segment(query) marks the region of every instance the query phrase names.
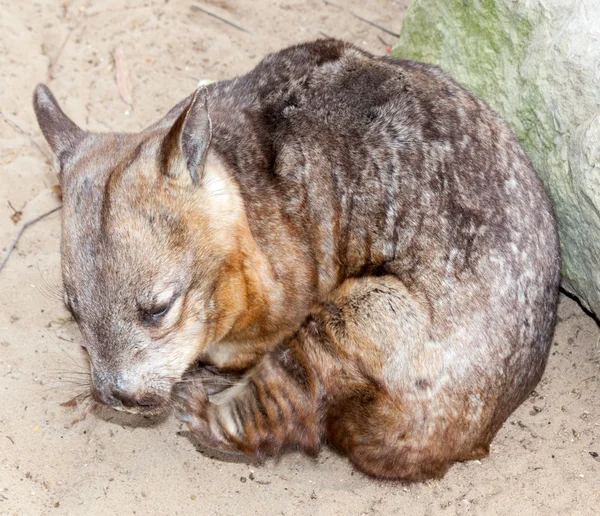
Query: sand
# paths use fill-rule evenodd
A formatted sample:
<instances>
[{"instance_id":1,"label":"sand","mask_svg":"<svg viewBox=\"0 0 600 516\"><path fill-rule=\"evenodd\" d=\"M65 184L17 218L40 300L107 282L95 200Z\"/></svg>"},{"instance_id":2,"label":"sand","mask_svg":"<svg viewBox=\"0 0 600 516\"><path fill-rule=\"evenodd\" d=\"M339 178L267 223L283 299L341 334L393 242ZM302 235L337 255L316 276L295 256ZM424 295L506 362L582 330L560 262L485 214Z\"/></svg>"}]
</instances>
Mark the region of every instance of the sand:
<instances>
[{"instance_id":1,"label":"sand","mask_svg":"<svg viewBox=\"0 0 600 516\"><path fill-rule=\"evenodd\" d=\"M354 471L346 459L325 448L316 460L295 453L261 465L212 457L193 446L184 427L171 416L157 421L121 415L111 410L90 410L89 405L60 406L86 389L80 374L86 363L79 346L79 332L61 303L59 256L60 214L56 212L27 230L0 276L0 514L151 515L203 514L270 515L508 514L579 515L600 513L600 357L598 325L572 300L562 297L559 322L546 374L535 392L504 425L493 444L489 459L455 465L442 480L416 484L377 481ZM87 129L131 131L143 128L192 91L199 79L225 79L251 69L265 53L325 34L348 39L377 54L384 54L396 38L320 1L208 0L195 4L243 27L246 33L192 8L193 2L180 0L23 2L0 1L0 108L3 114L31 135L33 141L0 115L0 247L5 249L24 222L60 204L51 187L58 181L32 111L31 94L36 83L48 83L69 115ZM406 3L392 0L337 1L358 14L398 33ZM124 103L117 88L112 53L121 48L131 76L131 107ZM9 203L23 216L16 224Z\"/></svg>"}]
</instances>

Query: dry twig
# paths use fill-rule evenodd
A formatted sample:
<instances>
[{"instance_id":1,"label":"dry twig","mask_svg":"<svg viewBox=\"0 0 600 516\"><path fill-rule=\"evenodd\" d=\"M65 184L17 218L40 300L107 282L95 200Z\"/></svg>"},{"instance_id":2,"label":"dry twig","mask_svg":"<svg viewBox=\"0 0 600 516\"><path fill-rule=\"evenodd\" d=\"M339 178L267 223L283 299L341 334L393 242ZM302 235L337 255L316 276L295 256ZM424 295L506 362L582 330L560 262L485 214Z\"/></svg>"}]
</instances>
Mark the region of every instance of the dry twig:
<instances>
[{"instance_id":1,"label":"dry twig","mask_svg":"<svg viewBox=\"0 0 600 516\"><path fill-rule=\"evenodd\" d=\"M3 260L0 264L0 271L3 269L9 258L12 252L16 246L26 229L48 216L54 213L63 207L60 205L24 223L10 245L7 250L5 256Z\"/></svg>"},{"instance_id":2,"label":"dry twig","mask_svg":"<svg viewBox=\"0 0 600 516\"><path fill-rule=\"evenodd\" d=\"M68 33L60 47L55 58L50 62L48 69L48 79L50 80L54 79L55 75L55 70L63 51L71 37L74 31L80 26L78 22Z\"/></svg>"},{"instance_id":3,"label":"dry twig","mask_svg":"<svg viewBox=\"0 0 600 516\"><path fill-rule=\"evenodd\" d=\"M327 0L322 0L325 5L334 7L360 20L393 36L397 38L400 35L397 33L395 33L390 30L367 19L355 13L354 12L334 3Z\"/></svg>"},{"instance_id":4,"label":"dry twig","mask_svg":"<svg viewBox=\"0 0 600 516\"><path fill-rule=\"evenodd\" d=\"M22 218L23 212L22 210L18 210L14 207L10 201L7 201L8 206L12 209L14 213L11 215L11 219L15 224L19 222Z\"/></svg>"},{"instance_id":5,"label":"dry twig","mask_svg":"<svg viewBox=\"0 0 600 516\"><path fill-rule=\"evenodd\" d=\"M35 141L31 134L27 131L18 123L11 118L7 115L0 109L0 115L5 119L7 123L27 137L38 149L46 159L50 163L54 165L54 161L51 156L47 154L45 150Z\"/></svg>"},{"instance_id":6,"label":"dry twig","mask_svg":"<svg viewBox=\"0 0 600 516\"><path fill-rule=\"evenodd\" d=\"M207 10L197 5L192 5L191 8L199 11L216 19L220 20L220 21L229 25L243 32L253 35L252 32L226 19Z\"/></svg>"},{"instance_id":7,"label":"dry twig","mask_svg":"<svg viewBox=\"0 0 600 516\"><path fill-rule=\"evenodd\" d=\"M381 36L377 35L378 40L386 47L391 47L392 45L386 42Z\"/></svg>"}]
</instances>

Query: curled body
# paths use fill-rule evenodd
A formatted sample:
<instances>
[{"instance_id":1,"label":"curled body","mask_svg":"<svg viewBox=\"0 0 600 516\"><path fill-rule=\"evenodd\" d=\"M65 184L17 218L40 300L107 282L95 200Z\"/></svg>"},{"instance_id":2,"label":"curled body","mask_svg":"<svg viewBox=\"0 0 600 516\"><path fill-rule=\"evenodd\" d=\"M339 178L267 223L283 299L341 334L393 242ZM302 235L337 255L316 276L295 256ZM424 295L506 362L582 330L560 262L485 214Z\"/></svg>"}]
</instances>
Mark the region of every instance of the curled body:
<instances>
[{"instance_id":1,"label":"curled body","mask_svg":"<svg viewBox=\"0 0 600 516\"><path fill-rule=\"evenodd\" d=\"M137 134L94 134L83 131L66 117L46 87L36 89L34 103L42 131L59 159L64 196L62 258L66 303L78 322L90 358L94 398L117 408L153 414L178 404L180 416L200 439L213 446L258 455L274 455L296 446L313 453L326 441L349 456L358 468L377 477L416 480L443 475L453 461L484 457L497 430L536 385L544 370L554 326L560 273L560 254L552 209L530 162L509 127L495 113L436 67L387 57L375 57L345 42L321 39L269 55L247 75L199 89L152 126ZM233 374L240 377L234 386L217 393Z\"/></svg>"}]
</instances>

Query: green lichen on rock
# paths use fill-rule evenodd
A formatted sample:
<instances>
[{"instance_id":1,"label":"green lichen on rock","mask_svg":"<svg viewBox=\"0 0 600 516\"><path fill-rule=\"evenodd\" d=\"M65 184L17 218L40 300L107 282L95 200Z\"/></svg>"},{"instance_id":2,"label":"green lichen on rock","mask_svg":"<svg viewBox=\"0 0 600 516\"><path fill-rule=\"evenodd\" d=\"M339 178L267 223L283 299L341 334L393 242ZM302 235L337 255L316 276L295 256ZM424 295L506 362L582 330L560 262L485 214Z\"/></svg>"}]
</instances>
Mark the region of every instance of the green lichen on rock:
<instances>
[{"instance_id":1,"label":"green lichen on rock","mask_svg":"<svg viewBox=\"0 0 600 516\"><path fill-rule=\"evenodd\" d=\"M553 202L558 221L563 253L563 274L565 285L600 316L600 10L597 0L414 0L404 20L400 39L391 52L394 56L437 64L498 111L512 126L531 158Z\"/></svg>"}]
</instances>

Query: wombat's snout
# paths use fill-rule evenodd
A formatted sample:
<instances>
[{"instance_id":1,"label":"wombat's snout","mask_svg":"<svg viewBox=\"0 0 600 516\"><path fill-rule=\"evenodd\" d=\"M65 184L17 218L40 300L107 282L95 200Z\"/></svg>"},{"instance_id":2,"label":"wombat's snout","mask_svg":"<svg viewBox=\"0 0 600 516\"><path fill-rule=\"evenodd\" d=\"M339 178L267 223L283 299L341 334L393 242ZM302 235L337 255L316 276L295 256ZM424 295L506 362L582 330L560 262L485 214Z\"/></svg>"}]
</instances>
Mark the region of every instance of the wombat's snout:
<instances>
[{"instance_id":1,"label":"wombat's snout","mask_svg":"<svg viewBox=\"0 0 600 516\"><path fill-rule=\"evenodd\" d=\"M126 374L112 373L100 373L94 372L91 390L93 398L100 403L110 406L116 409L120 409L132 412L142 413L158 413L164 411L167 405L167 401L166 397L157 393L141 390L127 380Z\"/></svg>"}]
</instances>

